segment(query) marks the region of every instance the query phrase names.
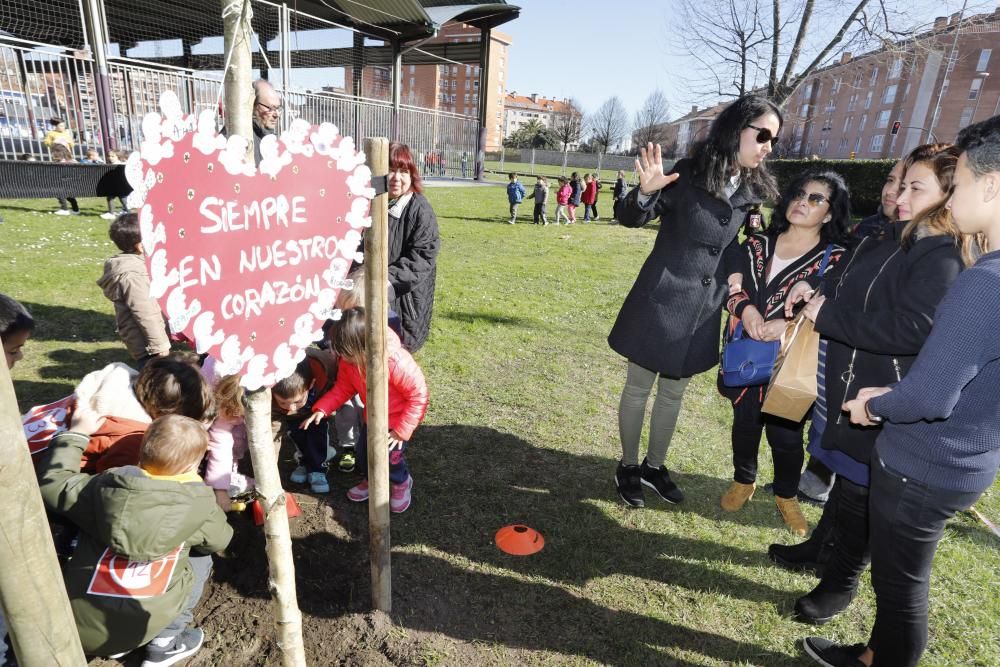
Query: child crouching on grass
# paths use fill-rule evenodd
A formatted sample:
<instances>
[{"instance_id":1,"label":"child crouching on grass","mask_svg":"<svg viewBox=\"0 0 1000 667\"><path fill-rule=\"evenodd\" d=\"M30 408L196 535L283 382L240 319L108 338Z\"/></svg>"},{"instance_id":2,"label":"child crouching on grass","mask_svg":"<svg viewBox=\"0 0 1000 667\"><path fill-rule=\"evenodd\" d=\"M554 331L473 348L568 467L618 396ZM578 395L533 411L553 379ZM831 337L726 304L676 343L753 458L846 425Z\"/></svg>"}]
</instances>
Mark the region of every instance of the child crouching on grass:
<instances>
[{"instance_id":1,"label":"child crouching on grass","mask_svg":"<svg viewBox=\"0 0 1000 667\"><path fill-rule=\"evenodd\" d=\"M424 417L428 406L428 390L423 373L411 355L402 347L399 337L387 327L388 376L389 474L391 485L390 508L393 513L402 513L410 506L413 481L405 459L406 444ZM331 415L355 395L366 396L365 323L365 310L357 307L345 311L329 332L331 350L339 356L339 367L336 382L331 390L319 398L313 406L313 414L302 427L317 423ZM367 473L367 431L366 426L358 438L357 461L363 473ZM348 491L348 499L357 503L368 500L368 481L366 479ZM364 415L367 424L367 409Z\"/></svg>"},{"instance_id":2,"label":"child crouching on grass","mask_svg":"<svg viewBox=\"0 0 1000 667\"><path fill-rule=\"evenodd\" d=\"M227 512L232 510L232 499L254 488L254 480L239 472L239 464L249 451L244 409L242 401L244 393L240 383L241 375L235 374L221 378L213 391L218 415L208 431L209 441L203 477L206 484L214 490L220 508Z\"/></svg>"},{"instance_id":3,"label":"child crouching on grass","mask_svg":"<svg viewBox=\"0 0 1000 667\"><path fill-rule=\"evenodd\" d=\"M308 348L304 359L292 374L276 383L272 388L272 428L274 432L276 445L279 449L285 434L291 438L300 455L300 463L290 475L290 482L297 484L308 483L312 492L318 494L329 493L326 462L331 456L329 449L329 432L327 424L308 423L314 402L332 387L337 371L335 362L328 352L315 348Z\"/></svg>"},{"instance_id":4,"label":"child crouching on grass","mask_svg":"<svg viewBox=\"0 0 1000 667\"><path fill-rule=\"evenodd\" d=\"M80 456L103 418L86 408L76 409L68 432L57 435L40 469L40 488L46 507L76 524L81 529L75 553L64 568L64 580L84 652L89 655L109 656L131 651L147 643L144 667L170 665L197 652L205 639L203 630L189 626L212 567L211 553L225 549L233 533L213 494L196 472L209 444L204 425L181 415L167 415L151 423L143 438L137 464L115 468L94 476L79 471Z\"/></svg>"}]
</instances>

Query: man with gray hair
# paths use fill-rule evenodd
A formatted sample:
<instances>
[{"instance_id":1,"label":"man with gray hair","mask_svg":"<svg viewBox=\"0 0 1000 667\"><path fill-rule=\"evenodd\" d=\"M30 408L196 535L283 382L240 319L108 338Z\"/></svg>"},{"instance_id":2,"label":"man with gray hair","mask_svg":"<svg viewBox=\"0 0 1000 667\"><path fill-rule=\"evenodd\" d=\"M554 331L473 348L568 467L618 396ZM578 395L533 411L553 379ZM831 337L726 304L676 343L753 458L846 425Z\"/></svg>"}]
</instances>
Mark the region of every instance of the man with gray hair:
<instances>
[{"instance_id":1,"label":"man with gray hair","mask_svg":"<svg viewBox=\"0 0 1000 667\"><path fill-rule=\"evenodd\" d=\"M261 160L260 141L264 136L275 134L275 129L282 110L282 100L270 82L264 79L257 79L253 84L255 94L252 118L253 119L254 149L255 163L259 164Z\"/></svg>"}]
</instances>

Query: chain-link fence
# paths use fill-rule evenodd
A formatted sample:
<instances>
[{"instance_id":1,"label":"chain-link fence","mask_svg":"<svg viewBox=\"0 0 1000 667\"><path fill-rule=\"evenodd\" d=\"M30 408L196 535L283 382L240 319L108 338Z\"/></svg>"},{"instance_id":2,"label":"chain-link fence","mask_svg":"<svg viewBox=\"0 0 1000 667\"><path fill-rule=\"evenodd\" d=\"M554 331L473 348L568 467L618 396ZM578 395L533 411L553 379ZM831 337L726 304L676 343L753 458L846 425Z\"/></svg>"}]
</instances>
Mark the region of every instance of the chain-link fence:
<instances>
[{"instance_id":1,"label":"chain-link fence","mask_svg":"<svg viewBox=\"0 0 1000 667\"><path fill-rule=\"evenodd\" d=\"M94 148L103 157L107 145L131 151L141 139L141 120L146 113L159 110L159 97L167 89L176 93L185 112L217 110L222 124L221 96L225 55L220 2L208 0L200 11L179 15L173 4L150 0L102 3L108 42L98 47L106 54L110 107L101 111L97 86L102 80L86 36L86 19L77 0L55 0L31 5L23 0L0 0L0 27L12 26L16 33L0 32L0 158L11 159L27 155L47 159L49 150L43 141L53 119L63 120L74 139L72 150L78 159ZM411 146L415 156L426 159L435 175L472 176L480 124L475 117L392 103L391 45L331 21L264 0L252 0L252 65L254 78L267 78L283 96L283 112L279 127L301 117L312 123L331 122L360 142L371 136L394 137ZM437 70L438 64L417 66Z\"/></svg>"}]
</instances>

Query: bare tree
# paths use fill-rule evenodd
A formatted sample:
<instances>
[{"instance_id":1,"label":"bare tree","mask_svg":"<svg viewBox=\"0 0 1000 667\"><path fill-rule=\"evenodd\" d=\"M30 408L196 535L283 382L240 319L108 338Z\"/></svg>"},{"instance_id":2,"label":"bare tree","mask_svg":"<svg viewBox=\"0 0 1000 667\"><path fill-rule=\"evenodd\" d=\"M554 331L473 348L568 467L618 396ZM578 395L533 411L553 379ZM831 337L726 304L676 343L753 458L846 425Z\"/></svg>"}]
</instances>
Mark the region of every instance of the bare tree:
<instances>
[{"instance_id":1,"label":"bare tree","mask_svg":"<svg viewBox=\"0 0 1000 667\"><path fill-rule=\"evenodd\" d=\"M629 129L629 120L627 112L621 100L616 96L612 96L603 103L594 114L590 122L590 128L593 142L600 152L607 153L609 148L618 145L627 134Z\"/></svg>"},{"instance_id":2,"label":"bare tree","mask_svg":"<svg viewBox=\"0 0 1000 667\"><path fill-rule=\"evenodd\" d=\"M643 147L648 143L662 143L666 137L666 125L669 119L669 106L665 94L657 88L647 96L641 108L635 113L633 122L634 132L633 136L636 144Z\"/></svg>"},{"instance_id":3,"label":"bare tree","mask_svg":"<svg viewBox=\"0 0 1000 667\"><path fill-rule=\"evenodd\" d=\"M566 153L570 144L577 143L583 135L585 127L585 119L582 108L576 100L572 98L566 101L566 112L554 114L552 128L562 145L562 151Z\"/></svg>"},{"instance_id":4,"label":"bare tree","mask_svg":"<svg viewBox=\"0 0 1000 667\"><path fill-rule=\"evenodd\" d=\"M882 48L915 33L916 28L900 28L912 20L907 17L910 0L851 0L846 3L835 0L683 0L677 15L676 27L684 33L682 53L700 65L696 72L684 78L693 97L700 101L713 101L759 91L781 106L812 72L831 63L846 51L858 52L873 48Z\"/></svg>"}]
</instances>

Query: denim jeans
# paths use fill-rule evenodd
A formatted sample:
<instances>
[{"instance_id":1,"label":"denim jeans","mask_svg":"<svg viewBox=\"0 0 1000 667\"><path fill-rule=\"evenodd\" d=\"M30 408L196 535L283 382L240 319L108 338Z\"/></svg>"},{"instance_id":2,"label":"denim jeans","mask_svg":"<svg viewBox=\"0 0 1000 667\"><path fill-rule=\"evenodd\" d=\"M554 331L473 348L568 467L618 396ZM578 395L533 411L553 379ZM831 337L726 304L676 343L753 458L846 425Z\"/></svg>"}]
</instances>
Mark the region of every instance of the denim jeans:
<instances>
[{"instance_id":1,"label":"denim jeans","mask_svg":"<svg viewBox=\"0 0 1000 667\"><path fill-rule=\"evenodd\" d=\"M873 667L908 667L917 665L928 641L928 591L933 558L947 522L959 510L967 509L981 496L981 492L962 492L936 488L900 474L882 463L876 452L872 461L870 500L870 526L872 581L876 596L876 617L869 644L875 653Z\"/></svg>"},{"instance_id":2,"label":"denim jeans","mask_svg":"<svg viewBox=\"0 0 1000 667\"><path fill-rule=\"evenodd\" d=\"M389 458L389 474L390 482L394 484L400 484L406 481L410 474L405 455L408 443L404 442L402 448L390 451ZM362 424L356 448L356 466L367 479L368 468L367 453L367 424Z\"/></svg>"},{"instance_id":3,"label":"denim jeans","mask_svg":"<svg viewBox=\"0 0 1000 667\"><path fill-rule=\"evenodd\" d=\"M211 555L198 556L192 553L188 556L194 577L193 585L183 609L179 615L159 633L155 637L165 639L174 638L182 632L192 623L194 616L194 609L202 596L204 587L211 572L213 563Z\"/></svg>"}]
</instances>

